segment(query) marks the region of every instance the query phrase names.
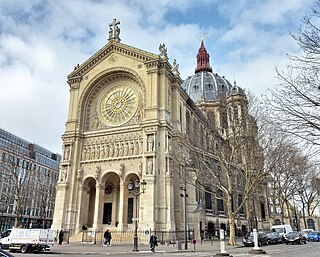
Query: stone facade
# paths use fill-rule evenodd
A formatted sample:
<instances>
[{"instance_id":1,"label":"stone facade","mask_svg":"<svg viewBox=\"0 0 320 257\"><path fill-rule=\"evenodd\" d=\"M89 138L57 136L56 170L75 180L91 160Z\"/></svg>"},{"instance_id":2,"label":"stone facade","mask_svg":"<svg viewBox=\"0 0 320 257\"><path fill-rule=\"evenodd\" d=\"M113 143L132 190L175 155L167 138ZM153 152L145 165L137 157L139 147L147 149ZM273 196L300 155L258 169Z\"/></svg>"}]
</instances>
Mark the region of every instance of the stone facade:
<instances>
[{"instance_id":1,"label":"stone facade","mask_svg":"<svg viewBox=\"0 0 320 257\"><path fill-rule=\"evenodd\" d=\"M217 132L213 133L213 128L203 111L195 104L181 87L182 82L176 61L170 64L167 55L167 50L164 44L159 45L159 54L154 54L120 43L118 25L115 20L110 26L109 39L106 45L81 65L76 66L73 72L68 75L68 82L70 89L69 111L63 140L63 158L61 163L53 225L56 229L64 228L79 232L82 225L102 231L107 227L120 230L133 229L133 219L137 210L139 221L139 230L175 230L194 229L197 239L210 221L216 224L223 222L227 225L227 217L216 212L206 213L201 205L202 198L198 195L196 187L186 182L183 174L197 167L188 164L190 150L202 154L206 151L213 153L223 141L223 137ZM137 201L127 188L129 182L146 180L146 188ZM186 198L186 222L184 218L184 207L180 186L185 186ZM212 103L210 109L220 108L217 104ZM190 135L198 135L192 139ZM216 205L213 198L214 210Z\"/></svg>"}]
</instances>

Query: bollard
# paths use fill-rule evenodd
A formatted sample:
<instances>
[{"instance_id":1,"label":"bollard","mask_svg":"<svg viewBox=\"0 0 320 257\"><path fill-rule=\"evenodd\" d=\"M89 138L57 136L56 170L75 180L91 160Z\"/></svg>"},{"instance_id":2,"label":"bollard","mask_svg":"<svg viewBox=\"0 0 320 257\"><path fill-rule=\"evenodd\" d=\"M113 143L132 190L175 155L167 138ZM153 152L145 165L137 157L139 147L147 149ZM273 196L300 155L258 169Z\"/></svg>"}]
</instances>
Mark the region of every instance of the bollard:
<instances>
[{"instance_id":1,"label":"bollard","mask_svg":"<svg viewBox=\"0 0 320 257\"><path fill-rule=\"evenodd\" d=\"M220 229L220 252L215 255L218 256L228 256L232 257L232 255L231 255L225 250L225 246L224 237L225 236L224 231L223 229Z\"/></svg>"},{"instance_id":2,"label":"bollard","mask_svg":"<svg viewBox=\"0 0 320 257\"><path fill-rule=\"evenodd\" d=\"M258 240L258 231L255 229L253 229L254 245L254 246L251 251L248 252L251 254L266 254L266 251L264 251L259 247Z\"/></svg>"}]
</instances>

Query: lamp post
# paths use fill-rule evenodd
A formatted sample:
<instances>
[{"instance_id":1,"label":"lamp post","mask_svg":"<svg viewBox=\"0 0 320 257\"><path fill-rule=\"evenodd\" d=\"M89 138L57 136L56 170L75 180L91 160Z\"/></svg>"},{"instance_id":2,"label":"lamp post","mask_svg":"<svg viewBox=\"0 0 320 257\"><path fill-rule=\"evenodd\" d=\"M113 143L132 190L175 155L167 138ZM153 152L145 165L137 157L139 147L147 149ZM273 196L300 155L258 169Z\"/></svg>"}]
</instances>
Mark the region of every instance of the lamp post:
<instances>
[{"instance_id":1,"label":"lamp post","mask_svg":"<svg viewBox=\"0 0 320 257\"><path fill-rule=\"evenodd\" d=\"M135 210L135 220L134 239L134 246L133 250L134 252L138 252L138 237L137 233L138 227L138 200L139 196L143 193L145 193L146 185L147 184L145 180L142 180L141 184L139 180L137 180L134 182L130 181L128 185L128 187L129 193L133 194L135 197L135 205L136 203ZM140 189L140 185L141 187L141 192Z\"/></svg>"},{"instance_id":2,"label":"lamp post","mask_svg":"<svg viewBox=\"0 0 320 257\"><path fill-rule=\"evenodd\" d=\"M187 220L186 203L186 199L188 196L188 194L186 194L186 186L180 186L180 190L181 190L184 192L179 195L182 197L183 197L184 213L184 237L185 245L185 249L188 249L187 238Z\"/></svg>"}]
</instances>

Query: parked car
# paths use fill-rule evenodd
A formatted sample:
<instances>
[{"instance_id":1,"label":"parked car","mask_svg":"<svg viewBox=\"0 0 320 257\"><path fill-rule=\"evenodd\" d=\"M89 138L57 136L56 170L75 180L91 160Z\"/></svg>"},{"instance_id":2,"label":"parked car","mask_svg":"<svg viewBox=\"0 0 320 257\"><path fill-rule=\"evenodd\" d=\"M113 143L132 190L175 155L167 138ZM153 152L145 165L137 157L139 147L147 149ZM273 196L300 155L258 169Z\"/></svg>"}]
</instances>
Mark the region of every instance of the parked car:
<instances>
[{"instance_id":1,"label":"parked car","mask_svg":"<svg viewBox=\"0 0 320 257\"><path fill-rule=\"evenodd\" d=\"M312 231L314 232L309 232L307 235L307 240L310 242L314 241L319 242L320 242L320 232L318 231Z\"/></svg>"},{"instance_id":2,"label":"parked car","mask_svg":"<svg viewBox=\"0 0 320 257\"><path fill-rule=\"evenodd\" d=\"M287 244L291 243L292 244L302 244L302 243L306 244L307 240L307 239L303 234L302 232L298 232L294 231L295 232L291 232L285 235L284 236L285 243Z\"/></svg>"},{"instance_id":3,"label":"parked car","mask_svg":"<svg viewBox=\"0 0 320 257\"><path fill-rule=\"evenodd\" d=\"M277 232L269 231L267 232L266 232L268 244L276 244L284 242L282 240L282 236Z\"/></svg>"},{"instance_id":4,"label":"parked car","mask_svg":"<svg viewBox=\"0 0 320 257\"><path fill-rule=\"evenodd\" d=\"M291 232L293 232L293 230L290 224L285 224L281 225L275 225L271 227L271 231L277 232L282 236Z\"/></svg>"},{"instance_id":5,"label":"parked car","mask_svg":"<svg viewBox=\"0 0 320 257\"><path fill-rule=\"evenodd\" d=\"M312 229L306 229L302 230L303 236L304 234L307 238L307 234L311 232L314 232L316 230Z\"/></svg>"},{"instance_id":6,"label":"parked car","mask_svg":"<svg viewBox=\"0 0 320 257\"><path fill-rule=\"evenodd\" d=\"M244 246L254 246L254 241L253 232L249 232L243 239L243 242ZM267 245L268 245L268 242L266 233L262 232L263 231L258 231L258 246Z\"/></svg>"}]
</instances>

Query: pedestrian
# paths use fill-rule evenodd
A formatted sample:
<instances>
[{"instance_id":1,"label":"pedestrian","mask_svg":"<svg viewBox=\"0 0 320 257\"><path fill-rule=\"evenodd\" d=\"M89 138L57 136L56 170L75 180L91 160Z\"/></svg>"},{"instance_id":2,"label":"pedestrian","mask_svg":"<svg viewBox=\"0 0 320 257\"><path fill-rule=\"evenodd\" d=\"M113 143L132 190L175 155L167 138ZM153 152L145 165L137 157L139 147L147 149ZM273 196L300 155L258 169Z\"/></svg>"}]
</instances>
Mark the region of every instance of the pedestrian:
<instances>
[{"instance_id":1,"label":"pedestrian","mask_svg":"<svg viewBox=\"0 0 320 257\"><path fill-rule=\"evenodd\" d=\"M153 253L155 253L155 246L158 246L157 239L157 237L155 235L151 234L150 239L150 243L149 241L150 245L150 248Z\"/></svg>"},{"instance_id":2,"label":"pedestrian","mask_svg":"<svg viewBox=\"0 0 320 257\"><path fill-rule=\"evenodd\" d=\"M103 246L112 246L110 245L111 237L111 232L107 229L104 234L104 241Z\"/></svg>"},{"instance_id":3,"label":"pedestrian","mask_svg":"<svg viewBox=\"0 0 320 257\"><path fill-rule=\"evenodd\" d=\"M63 241L64 234L63 230L60 230L58 237L59 241L58 239L58 245L61 246Z\"/></svg>"},{"instance_id":4,"label":"pedestrian","mask_svg":"<svg viewBox=\"0 0 320 257\"><path fill-rule=\"evenodd\" d=\"M108 230L108 241L107 242L108 246L111 246L111 238L112 240L111 232L112 231Z\"/></svg>"}]
</instances>

